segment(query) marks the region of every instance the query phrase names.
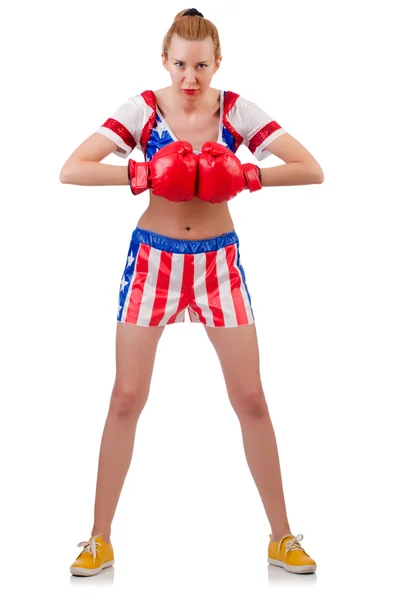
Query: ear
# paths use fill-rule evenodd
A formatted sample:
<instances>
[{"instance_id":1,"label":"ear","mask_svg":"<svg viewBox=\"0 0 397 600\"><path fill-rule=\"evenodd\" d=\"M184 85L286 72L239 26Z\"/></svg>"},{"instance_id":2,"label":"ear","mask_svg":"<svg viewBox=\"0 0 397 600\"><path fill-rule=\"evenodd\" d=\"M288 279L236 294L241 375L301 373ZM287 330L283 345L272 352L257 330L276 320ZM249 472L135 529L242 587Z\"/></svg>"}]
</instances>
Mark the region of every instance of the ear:
<instances>
[{"instance_id":1,"label":"ear","mask_svg":"<svg viewBox=\"0 0 397 600\"><path fill-rule=\"evenodd\" d=\"M222 56L220 56L218 60L217 62L216 60L215 72L219 69L221 61L222 61Z\"/></svg>"},{"instance_id":2,"label":"ear","mask_svg":"<svg viewBox=\"0 0 397 600\"><path fill-rule=\"evenodd\" d=\"M162 59L162 63L164 67L168 72L169 70L168 63L166 55L163 52L161 55Z\"/></svg>"}]
</instances>

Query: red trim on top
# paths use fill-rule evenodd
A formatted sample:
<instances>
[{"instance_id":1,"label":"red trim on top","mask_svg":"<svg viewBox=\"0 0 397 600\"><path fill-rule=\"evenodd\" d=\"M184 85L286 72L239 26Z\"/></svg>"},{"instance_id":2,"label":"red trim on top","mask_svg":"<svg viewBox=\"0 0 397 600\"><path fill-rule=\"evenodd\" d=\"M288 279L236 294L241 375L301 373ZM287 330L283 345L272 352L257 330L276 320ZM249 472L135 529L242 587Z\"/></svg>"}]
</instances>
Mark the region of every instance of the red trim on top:
<instances>
[{"instance_id":1,"label":"red trim on top","mask_svg":"<svg viewBox=\"0 0 397 600\"><path fill-rule=\"evenodd\" d=\"M156 117L156 98L154 92L150 90L145 90L141 95L149 107L152 108L152 112L147 122L142 130L140 143L143 152L146 157L146 149L151 133L153 126L154 128Z\"/></svg>"},{"instance_id":2,"label":"red trim on top","mask_svg":"<svg viewBox=\"0 0 397 600\"><path fill-rule=\"evenodd\" d=\"M276 131L282 127L275 121L272 121L266 125L254 135L249 144L249 149L253 154L257 148L272 134Z\"/></svg>"},{"instance_id":3,"label":"red trim on top","mask_svg":"<svg viewBox=\"0 0 397 600\"><path fill-rule=\"evenodd\" d=\"M227 91L224 96L224 104L223 117L222 122L224 127L230 132L233 137L235 141L235 146L234 151L235 153L243 141L243 137L237 132L227 119L227 115L235 104L239 96L240 95L230 91Z\"/></svg>"},{"instance_id":4,"label":"red trim on top","mask_svg":"<svg viewBox=\"0 0 397 600\"><path fill-rule=\"evenodd\" d=\"M102 127L105 127L116 133L124 142L127 145L133 150L136 146L136 142L132 135L125 126L118 121L112 118L108 118L103 124Z\"/></svg>"}]
</instances>

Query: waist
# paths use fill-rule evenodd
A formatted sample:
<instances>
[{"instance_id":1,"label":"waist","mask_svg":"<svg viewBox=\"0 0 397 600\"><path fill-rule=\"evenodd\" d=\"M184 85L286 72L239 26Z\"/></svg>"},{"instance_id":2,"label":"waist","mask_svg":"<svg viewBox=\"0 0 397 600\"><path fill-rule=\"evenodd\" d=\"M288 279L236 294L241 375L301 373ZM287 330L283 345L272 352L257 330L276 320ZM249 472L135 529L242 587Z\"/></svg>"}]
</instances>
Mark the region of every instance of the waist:
<instances>
[{"instance_id":1,"label":"waist","mask_svg":"<svg viewBox=\"0 0 397 600\"><path fill-rule=\"evenodd\" d=\"M150 204L138 220L137 227L155 232L162 235L177 239L194 240L206 239L219 236L234 230L234 225L226 202L219 204L207 203L195 198L188 202L171 202L164 198L150 195Z\"/></svg>"},{"instance_id":2,"label":"waist","mask_svg":"<svg viewBox=\"0 0 397 600\"><path fill-rule=\"evenodd\" d=\"M138 227L132 232L131 244L138 243L142 243L154 248L167 252L171 252L175 254L196 254L216 251L229 245L239 243L238 236L234 230L221 235L199 240L179 239L163 235L157 232L148 230Z\"/></svg>"}]
</instances>

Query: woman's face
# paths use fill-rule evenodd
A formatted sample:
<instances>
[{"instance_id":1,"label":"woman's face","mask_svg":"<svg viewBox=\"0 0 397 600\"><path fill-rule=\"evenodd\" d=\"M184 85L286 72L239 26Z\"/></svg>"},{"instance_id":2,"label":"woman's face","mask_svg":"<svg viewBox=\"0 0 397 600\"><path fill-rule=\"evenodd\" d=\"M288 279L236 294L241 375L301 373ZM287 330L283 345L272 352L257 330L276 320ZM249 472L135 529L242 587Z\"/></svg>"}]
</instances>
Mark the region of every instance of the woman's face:
<instances>
[{"instance_id":1,"label":"woman's face","mask_svg":"<svg viewBox=\"0 0 397 600\"><path fill-rule=\"evenodd\" d=\"M210 85L213 76L218 69L222 58L215 62L213 41L210 37L200 41L194 41L186 40L174 35L168 50L168 59L162 54L163 65L170 74L173 88L181 97L195 99L203 96ZM190 95L185 93L186 89L197 90L196 93Z\"/></svg>"}]
</instances>

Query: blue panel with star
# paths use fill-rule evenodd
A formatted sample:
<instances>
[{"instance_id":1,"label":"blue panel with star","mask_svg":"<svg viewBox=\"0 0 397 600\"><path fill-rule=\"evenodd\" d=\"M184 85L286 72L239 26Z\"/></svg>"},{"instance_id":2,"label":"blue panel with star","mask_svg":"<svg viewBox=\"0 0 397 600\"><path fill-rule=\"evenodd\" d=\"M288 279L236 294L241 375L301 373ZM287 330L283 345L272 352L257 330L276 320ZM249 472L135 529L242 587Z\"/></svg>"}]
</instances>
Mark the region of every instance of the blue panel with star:
<instances>
[{"instance_id":1,"label":"blue panel with star","mask_svg":"<svg viewBox=\"0 0 397 600\"><path fill-rule=\"evenodd\" d=\"M140 244L139 242L131 241L126 262L124 270L120 284L119 296L118 315L118 321L121 318L124 306L136 266L136 257L139 251Z\"/></svg>"},{"instance_id":2,"label":"blue panel with star","mask_svg":"<svg viewBox=\"0 0 397 600\"><path fill-rule=\"evenodd\" d=\"M156 114L156 123L152 130L147 146L146 151L146 160L151 161L155 153L165 146L175 141L170 134L167 129L164 123L158 114Z\"/></svg>"}]
</instances>

